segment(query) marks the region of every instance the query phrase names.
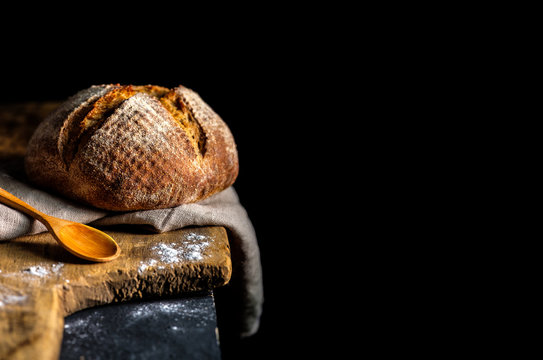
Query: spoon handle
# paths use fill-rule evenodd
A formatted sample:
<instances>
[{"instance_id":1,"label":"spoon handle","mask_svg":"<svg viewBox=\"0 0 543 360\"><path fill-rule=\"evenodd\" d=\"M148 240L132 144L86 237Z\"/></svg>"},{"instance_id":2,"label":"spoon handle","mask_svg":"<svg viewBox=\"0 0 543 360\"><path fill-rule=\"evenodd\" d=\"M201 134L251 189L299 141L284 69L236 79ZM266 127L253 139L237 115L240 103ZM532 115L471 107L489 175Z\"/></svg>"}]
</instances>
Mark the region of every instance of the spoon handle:
<instances>
[{"instance_id":1,"label":"spoon handle","mask_svg":"<svg viewBox=\"0 0 543 360\"><path fill-rule=\"evenodd\" d=\"M45 224L48 221L45 219L46 215L31 206L7 191L0 187L0 202L8 206L23 212L31 216L37 220Z\"/></svg>"}]
</instances>

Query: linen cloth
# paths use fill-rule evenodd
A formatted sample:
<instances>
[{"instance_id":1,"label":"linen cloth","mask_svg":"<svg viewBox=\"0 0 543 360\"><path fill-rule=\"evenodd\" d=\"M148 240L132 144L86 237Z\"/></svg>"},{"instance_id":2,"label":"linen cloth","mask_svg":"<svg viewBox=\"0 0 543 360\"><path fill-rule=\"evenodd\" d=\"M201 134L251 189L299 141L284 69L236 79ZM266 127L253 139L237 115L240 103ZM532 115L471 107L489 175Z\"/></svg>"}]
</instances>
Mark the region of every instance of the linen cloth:
<instances>
[{"instance_id":1,"label":"linen cloth","mask_svg":"<svg viewBox=\"0 0 543 360\"><path fill-rule=\"evenodd\" d=\"M94 226L102 226L124 224L130 224L144 227L160 233L179 229L189 226L224 226L227 230L231 249L233 268L232 278L228 286L216 290L217 306L221 299L228 299L228 317L236 317L228 319L232 329L242 337L253 335L258 330L263 302L263 292L262 273L259 249L255 232L252 224L233 187L228 188L198 203L186 204L173 208L127 212L111 212L83 205L65 198L51 194L29 185L22 169L22 161L17 164L0 164L0 186L37 209L49 215ZM46 226L26 215L0 203L0 242L24 235L34 234L46 231Z\"/></svg>"}]
</instances>

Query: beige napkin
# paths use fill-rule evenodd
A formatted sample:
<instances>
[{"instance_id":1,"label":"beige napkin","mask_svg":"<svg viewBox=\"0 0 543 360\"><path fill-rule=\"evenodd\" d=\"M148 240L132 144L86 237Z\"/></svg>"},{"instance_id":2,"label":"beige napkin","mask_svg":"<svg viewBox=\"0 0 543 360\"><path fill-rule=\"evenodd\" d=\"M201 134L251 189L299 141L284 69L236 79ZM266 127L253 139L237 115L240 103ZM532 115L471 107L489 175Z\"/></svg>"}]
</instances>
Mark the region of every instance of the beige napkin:
<instances>
[{"instance_id":1,"label":"beige napkin","mask_svg":"<svg viewBox=\"0 0 543 360\"><path fill-rule=\"evenodd\" d=\"M183 205L173 208L122 213L105 211L85 206L35 188L27 184L19 164L14 167L0 165L0 186L37 209L52 216L96 226L123 224L132 224L152 229L157 232L166 232L189 226L205 226L213 225L222 226L227 229L232 250L233 273L230 285L215 292L221 295L216 300L229 299L229 314L235 314L236 319L228 319L232 327L243 337L252 335L258 330L263 301L262 271L258 244L253 226L233 187L227 189L209 198L197 203ZM40 233L47 230L43 225L25 214L0 204L0 241L14 238L23 235Z\"/></svg>"}]
</instances>

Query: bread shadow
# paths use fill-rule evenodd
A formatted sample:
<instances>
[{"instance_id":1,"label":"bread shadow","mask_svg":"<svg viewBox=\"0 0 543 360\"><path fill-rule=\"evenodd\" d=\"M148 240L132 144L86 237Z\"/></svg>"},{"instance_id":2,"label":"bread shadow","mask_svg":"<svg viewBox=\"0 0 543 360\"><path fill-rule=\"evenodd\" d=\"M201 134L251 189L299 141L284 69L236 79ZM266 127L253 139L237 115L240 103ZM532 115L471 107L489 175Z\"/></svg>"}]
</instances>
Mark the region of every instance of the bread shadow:
<instances>
[{"instance_id":1,"label":"bread shadow","mask_svg":"<svg viewBox=\"0 0 543 360\"><path fill-rule=\"evenodd\" d=\"M138 225L130 224L126 224L104 225L96 225L91 223L89 225L107 233L108 232L114 232L130 234L139 235L144 235L159 234L153 226L144 224L136 224Z\"/></svg>"}]
</instances>

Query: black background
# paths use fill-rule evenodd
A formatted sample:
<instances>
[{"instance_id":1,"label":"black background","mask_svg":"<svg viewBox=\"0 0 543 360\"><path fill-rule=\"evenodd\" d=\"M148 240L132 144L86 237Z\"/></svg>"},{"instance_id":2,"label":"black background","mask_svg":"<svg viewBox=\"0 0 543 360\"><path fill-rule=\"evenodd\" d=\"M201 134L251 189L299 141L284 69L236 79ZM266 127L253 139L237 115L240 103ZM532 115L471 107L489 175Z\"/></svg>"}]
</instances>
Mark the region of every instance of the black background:
<instances>
[{"instance_id":1,"label":"black background","mask_svg":"<svg viewBox=\"0 0 543 360\"><path fill-rule=\"evenodd\" d=\"M255 227L261 252L263 269L265 302L260 331L253 337L240 342L225 339L223 343L224 359L257 358L287 354L307 354L310 348L320 350L325 344L318 340L332 332L319 326L329 316L327 307L319 305L331 290L321 291L321 284L328 275L322 272L322 263L319 258L321 241L329 224L321 223L311 214L324 211L321 202L327 198L322 192L324 178L329 170L324 153L329 154L329 145L314 145L330 131L314 111L330 107L329 99L330 89L323 84L330 79L321 60L325 52L331 50L322 45L325 39L309 29L277 32L287 24L280 21L259 23L258 19L232 29L227 23L196 39L191 31L181 36L171 30L153 27L123 28L123 33L84 31L85 26L79 24L70 35L64 29L34 32L28 38L6 39L2 52L2 83L0 87L0 103L31 101L63 100L80 90L95 84L111 83L132 84L151 84L173 87L181 84L194 90L221 116L233 132L238 148L240 167L239 177L234 185ZM103 24L118 31L119 24Z\"/></svg>"}]
</instances>

